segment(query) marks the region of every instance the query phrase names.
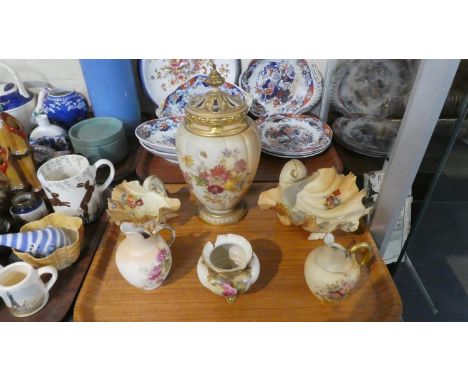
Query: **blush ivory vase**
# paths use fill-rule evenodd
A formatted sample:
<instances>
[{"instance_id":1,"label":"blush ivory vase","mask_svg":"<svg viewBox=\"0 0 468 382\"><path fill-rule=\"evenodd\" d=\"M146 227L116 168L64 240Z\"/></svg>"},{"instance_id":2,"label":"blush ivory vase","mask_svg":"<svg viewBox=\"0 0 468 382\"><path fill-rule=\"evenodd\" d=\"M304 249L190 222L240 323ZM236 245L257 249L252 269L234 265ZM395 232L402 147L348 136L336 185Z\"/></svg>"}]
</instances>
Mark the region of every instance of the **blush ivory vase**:
<instances>
[{"instance_id":1,"label":"blush ivory vase","mask_svg":"<svg viewBox=\"0 0 468 382\"><path fill-rule=\"evenodd\" d=\"M233 224L240 220L247 212L247 207L242 198L248 190L255 176L259 162L261 150L260 138L254 122L247 116L248 106L242 98L229 95L219 89L224 82L213 64L213 68L206 83L215 88L204 95L191 98L185 110L185 119L183 124L178 130L176 137L176 146L179 165L186 181L194 195L201 204L198 210L198 216L205 222L215 225Z\"/></svg>"}]
</instances>

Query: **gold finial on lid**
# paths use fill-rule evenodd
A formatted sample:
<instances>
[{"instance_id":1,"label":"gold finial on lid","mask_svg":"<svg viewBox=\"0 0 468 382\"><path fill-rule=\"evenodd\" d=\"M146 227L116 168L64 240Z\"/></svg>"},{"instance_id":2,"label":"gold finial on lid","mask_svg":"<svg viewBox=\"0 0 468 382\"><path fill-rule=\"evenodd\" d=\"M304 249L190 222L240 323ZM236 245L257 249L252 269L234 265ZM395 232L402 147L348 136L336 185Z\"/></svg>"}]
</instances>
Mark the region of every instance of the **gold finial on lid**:
<instances>
[{"instance_id":1,"label":"gold finial on lid","mask_svg":"<svg viewBox=\"0 0 468 382\"><path fill-rule=\"evenodd\" d=\"M217 71L216 66L216 65L213 60L210 60L211 67L211 71L206 82L212 87L218 87L222 85L225 81L221 74Z\"/></svg>"}]
</instances>

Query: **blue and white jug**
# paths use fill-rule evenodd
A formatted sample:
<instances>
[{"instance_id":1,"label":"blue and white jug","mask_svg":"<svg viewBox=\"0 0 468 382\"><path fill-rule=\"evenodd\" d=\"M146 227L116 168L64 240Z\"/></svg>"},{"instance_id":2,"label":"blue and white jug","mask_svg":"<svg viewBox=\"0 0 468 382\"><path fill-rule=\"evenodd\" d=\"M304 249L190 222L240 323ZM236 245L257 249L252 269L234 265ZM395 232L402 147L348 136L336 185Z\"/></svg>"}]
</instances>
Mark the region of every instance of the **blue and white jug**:
<instances>
[{"instance_id":1,"label":"blue and white jug","mask_svg":"<svg viewBox=\"0 0 468 382\"><path fill-rule=\"evenodd\" d=\"M71 244L71 241L66 232L62 229L50 226L44 229L19 233L15 233L0 235L0 245L10 247L24 253L28 253L32 256L38 258L46 257L52 253L57 249Z\"/></svg>"}]
</instances>

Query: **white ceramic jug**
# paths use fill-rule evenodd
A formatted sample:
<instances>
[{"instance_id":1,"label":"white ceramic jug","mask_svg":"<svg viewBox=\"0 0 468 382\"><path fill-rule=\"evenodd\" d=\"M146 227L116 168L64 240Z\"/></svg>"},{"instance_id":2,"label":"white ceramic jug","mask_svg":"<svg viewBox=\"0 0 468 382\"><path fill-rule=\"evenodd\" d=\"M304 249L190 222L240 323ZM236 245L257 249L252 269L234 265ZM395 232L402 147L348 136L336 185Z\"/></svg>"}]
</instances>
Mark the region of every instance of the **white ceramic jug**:
<instances>
[{"instance_id":1,"label":"white ceramic jug","mask_svg":"<svg viewBox=\"0 0 468 382\"><path fill-rule=\"evenodd\" d=\"M166 224L161 224L157 226L149 232L142 227L131 223L121 223L120 228L126 237L118 246L116 254L116 261L117 267L122 276L132 285L138 288L148 290L155 289L161 285L168 275L172 264L172 259L170 247L175 240L175 230L170 226ZM168 244L158 233L164 229L169 230L171 237Z\"/></svg>"},{"instance_id":2,"label":"white ceramic jug","mask_svg":"<svg viewBox=\"0 0 468 382\"><path fill-rule=\"evenodd\" d=\"M368 262L372 255L372 249L369 244L363 242L355 245L348 250L339 244L333 243L326 246L321 246L312 251L306 260L304 272L307 284L312 293L320 300L331 302L338 301L348 296L355 289L360 277L360 268ZM362 250L365 255L359 260L356 259L356 254Z\"/></svg>"}]
</instances>

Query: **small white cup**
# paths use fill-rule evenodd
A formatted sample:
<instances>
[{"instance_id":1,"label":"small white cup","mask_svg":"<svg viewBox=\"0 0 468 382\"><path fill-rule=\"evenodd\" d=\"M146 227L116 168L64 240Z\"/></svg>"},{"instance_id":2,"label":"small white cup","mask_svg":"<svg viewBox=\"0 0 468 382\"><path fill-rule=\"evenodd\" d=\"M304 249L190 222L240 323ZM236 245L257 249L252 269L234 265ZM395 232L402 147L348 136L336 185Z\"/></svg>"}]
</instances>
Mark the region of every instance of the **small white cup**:
<instances>
[{"instance_id":1,"label":"small white cup","mask_svg":"<svg viewBox=\"0 0 468 382\"><path fill-rule=\"evenodd\" d=\"M36 269L29 264L24 262L17 262L0 269L0 294L11 314L17 317L24 317L32 315L42 309L47 303L49 296L49 291L56 281L58 276L57 270L52 266L46 266ZM51 278L46 284L41 280L40 276L47 273L51 274Z\"/></svg>"}]
</instances>

